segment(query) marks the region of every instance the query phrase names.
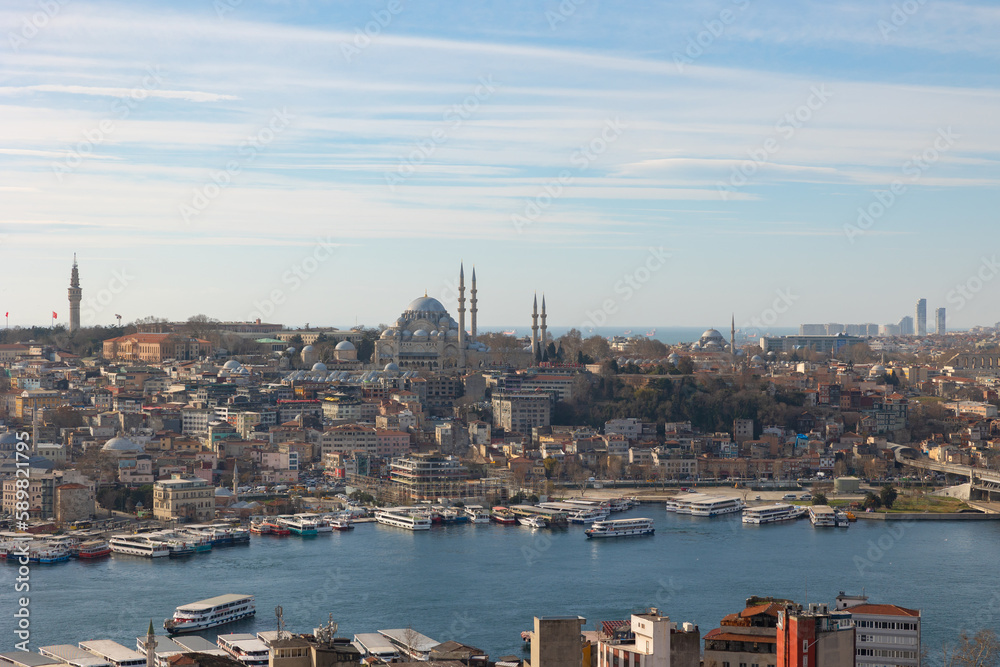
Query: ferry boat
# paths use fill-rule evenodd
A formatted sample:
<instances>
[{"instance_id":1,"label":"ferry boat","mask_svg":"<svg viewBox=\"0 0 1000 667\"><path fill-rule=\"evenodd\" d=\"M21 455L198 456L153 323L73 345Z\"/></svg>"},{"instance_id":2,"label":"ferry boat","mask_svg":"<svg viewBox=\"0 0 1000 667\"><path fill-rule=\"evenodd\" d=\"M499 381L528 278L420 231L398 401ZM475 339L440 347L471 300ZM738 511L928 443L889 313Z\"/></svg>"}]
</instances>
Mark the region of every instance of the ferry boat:
<instances>
[{"instance_id":1,"label":"ferry boat","mask_svg":"<svg viewBox=\"0 0 1000 667\"><path fill-rule=\"evenodd\" d=\"M743 510L744 504L741 499L737 498L713 497L697 501L691 504L691 515L696 516L705 516L712 517L720 515L739 512Z\"/></svg>"},{"instance_id":2,"label":"ferry boat","mask_svg":"<svg viewBox=\"0 0 1000 667\"><path fill-rule=\"evenodd\" d=\"M65 549L53 547L46 548L33 549L29 550L29 562L37 562L43 564L50 564L68 561L70 556L69 551Z\"/></svg>"},{"instance_id":3,"label":"ferry boat","mask_svg":"<svg viewBox=\"0 0 1000 667\"><path fill-rule=\"evenodd\" d=\"M338 517L330 519L329 524L332 530L339 531L343 531L352 530L354 527L350 519L346 517Z\"/></svg>"},{"instance_id":4,"label":"ferry boat","mask_svg":"<svg viewBox=\"0 0 1000 667\"><path fill-rule=\"evenodd\" d=\"M291 533L302 536L314 536L318 534L318 529L316 521L307 518L286 516L284 517L278 517L278 523L291 531Z\"/></svg>"},{"instance_id":5,"label":"ferry boat","mask_svg":"<svg viewBox=\"0 0 1000 667\"><path fill-rule=\"evenodd\" d=\"M442 522L445 524L467 523L470 521L470 517L462 510L455 508L446 508L441 511Z\"/></svg>"},{"instance_id":6,"label":"ferry boat","mask_svg":"<svg viewBox=\"0 0 1000 667\"><path fill-rule=\"evenodd\" d=\"M622 512L630 509L636 504L633 498L622 498L613 499L608 502L608 508L610 512Z\"/></svg>"},{"instance_id":7,"label":"ferry boat","mask_svg":"<svg viewBox=\"0 0 1000 667\"><path fill-rule=\"evenodd\" d=\"M675 512L678 514L691 514L694 503L715 498L706 494L700 493L692 493L676 496L668 500L665 505L665 510Z\"/></svg>"},{"instance_id":8,"label":"ferry boat","mask_svg":"<svg viewBox=\"0 0 1000 667\"><path fill-rule=\"evenodd\" d=\"M532 528L542 528L547 527L548 524L545 518L541 516L536 515L534 516L518 517L517 520L520 525Z\"/></svg>"},{"instance_id":9,"label":"ferry boat","mask_svg":"<svg viewBox=\"0 0 1000 667\"><path fill-rule=\"evenodd\" d=\"M260 521L252 523L250 529L251 533L262 535L288 536L292 533L290 529L278 523L270 521Z\"/></svg>"},{"instance_id":10,"label":"ferry boat","mask_svg":"<svg viewBox=\"0 0 1000 667\"><path fill-rule=\"evenodd\" d=\"M795 506L785 503L774 503L776 504L754 507L748 507L743 510L742 522L749 524L763 524L793 520L798 519L801 515L800 510Z\"/></svg>"},{"instance_id":11,"label":"ferry boat","mask_svg":"<svg viewBox=\"0 0 1000 667\"><path fill-rule=\"evenodd\" d=\"M501 506L492 507L491 518L494 522L504 525L517 525L517 517L512 511L505 507Z\"/></svg>"},{"instance_id":12,"label":"ferry boat","mask_svg":"<svg viewBox=\"0 0 1000 667\"><path fill-rule=\"evenodd\" d=\"M653 520L648 518L631 518L629 519L620 519L595 522L592 527L584 531L587 538L605 538L650 535L654 533Z\"/></svg>"},{"instance_id":13,"label":"ferry boat","mask_svg":"<svg viewBox=\"0 0 1000 667\"><path fill-rule=\"evenodd\" d=\"M464 509L471 522L475 524L484 524L490 522L490 513L481 506L479 505L467 505Z\"/></svg>"},{"instance_id":14,"label":"ferry boat","mask_svg":"<svg viewBox=\"0 0 1000 667\"><path fill-rule=\"evenodd\" d=\"M837 525L836 520L836 514L834 509L826 505L810 506L808 510L811 523L815 527L834 527Z\"/></svg>"},{"instance_id":15,"label":"ferry boat","mask_svg":"<svg viewBox=\"0 0 1000 667\"><path fill-rule=\"evenodd\" d=\"M384 510L376 513L376 521L381 524L402 528L413 531L429 530L431 526L431 521L428 516L421 514L413 514L408 512L403 509L396 509Z\"/></svg>"},{"instance_id":16,"label":"ferry boat","mask_svg":"<svg viewBox=\"0 0 1000 667\"><path fill-rule=\"evenodd\" d=\"M835 523L837 527L845 527L845 528L850 526L850 520L849 516L845 513L839 510L835 510Z\"/></svg>"},{"instance_id":17,"label":"ferry boat","mask_svg":"<svg viewBox=\"0 0 1000 667\"><path fill-rule=\"evenodd\" d=\"M170 547L164 544L156 542L152 542L142 537L118 536L113 536L109 541L109 547L113 553L131 555L154 558L161 557L168 557L170 554Z\"/></svg>"},{"instance_id":18,"label":"ferry boat","mask_svg":"<svg viewBox=\"0 0 1000 667\"><path fill-rule=\"evenodd\" d=\"M596 508L583 508L570 512L568 519L570 523L581 524L590 524L596 521L601 521L607 519L609 515L607 509L598 507Z\"/></svg>"},{"instance_id":19,"label":"ferry boat","mask_svg":"<svg viewBox=\"0 0 1000 667\"><path fill-rule=\"evenodd\" d=\"M109 544L102 540L92 540L81 544L77 552L77 557L83 559L96 559L106 557L111 554L111 549Z\"/></svg>"},{"instance_id":20,"label":"ferry boat","mask_svg":"<svg viewBox=\"0 0 1000 667\"><path fill-rule=\"evenodd\" d=\"M177 607L172 618L164 620L164 628L171 634L177 634L185 632L194 632L217 626L251 616L255 615L255 600L253 596L234 594L225 594Z\"/></svg>"}]
</instances>

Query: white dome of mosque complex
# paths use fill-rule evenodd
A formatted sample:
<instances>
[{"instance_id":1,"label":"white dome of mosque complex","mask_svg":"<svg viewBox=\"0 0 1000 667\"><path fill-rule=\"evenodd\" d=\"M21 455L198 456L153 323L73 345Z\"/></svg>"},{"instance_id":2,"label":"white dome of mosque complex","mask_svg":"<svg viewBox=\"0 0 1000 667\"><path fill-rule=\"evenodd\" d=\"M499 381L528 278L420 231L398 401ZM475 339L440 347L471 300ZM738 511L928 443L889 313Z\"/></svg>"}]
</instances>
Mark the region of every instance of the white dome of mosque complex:
<instances>
[{"instance_id":1,"label":"white dome of mosque complex","mask_svg":"<svg viewBox=\"0 0 1000 667\"><path fill-rule=\"evenodd\" d=\"M452 316L440 300L425 294L412 300L392 325L383 330L376 341L372 364L376 368L389 369L390 365L402 370L436 370L452 368L476 368L488 363L488 347L476 340L478 307L475 269L471 276L471 289L467 300L463 267L459 276L457 319ZM543 298L540 328L536 325L538 320L537 303L533 315L534 346L530 355L521 353L515 363L520 366L528 366L534 362L537 352L544 348L546 342L538 343L538 331L541 329L541 341L548 341Z\"/></svg>"}]
</instances>

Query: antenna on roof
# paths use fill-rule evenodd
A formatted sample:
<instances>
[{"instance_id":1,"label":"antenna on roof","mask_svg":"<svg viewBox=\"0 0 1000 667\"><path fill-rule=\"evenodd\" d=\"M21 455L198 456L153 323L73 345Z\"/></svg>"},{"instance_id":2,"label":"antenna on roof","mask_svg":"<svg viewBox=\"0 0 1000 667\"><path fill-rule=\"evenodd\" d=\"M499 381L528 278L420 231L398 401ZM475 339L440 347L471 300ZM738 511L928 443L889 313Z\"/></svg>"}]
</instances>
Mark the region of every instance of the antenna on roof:
<instances>
[{"instance_id":1,"label":"antenna on roof","mask_svg":"<svg viewBox=\"0 0 1000 667\"><path fill-rule=\"evenodd\" d=\"M284 636L283 608L280 605L275 607L275 612L277 620L277 640L281 640Z\"/></svg>"}]
</instances>

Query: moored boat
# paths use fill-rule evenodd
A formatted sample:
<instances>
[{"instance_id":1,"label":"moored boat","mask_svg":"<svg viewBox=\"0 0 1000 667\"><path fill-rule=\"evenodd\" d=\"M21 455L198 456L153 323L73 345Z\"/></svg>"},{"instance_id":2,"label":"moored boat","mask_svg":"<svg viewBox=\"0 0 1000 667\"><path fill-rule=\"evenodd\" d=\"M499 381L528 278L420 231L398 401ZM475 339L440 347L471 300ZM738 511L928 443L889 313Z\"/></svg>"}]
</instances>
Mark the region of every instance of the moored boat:
<instances>
[{"instance_id":1,"label":"moored boat","mask_svg":"<svg viewBox=\"0 0 1000 667\"><path fill-rule=\"evenodd\" d=\"M168 545L156 542L152 542L144 537L119 535L120 536L113 536L109 541L109 546L113 553L155 558L169 556L171 551Z\"/></svg>"},{"instance_id":2,"label":"moored boat","mask_svg":"<svg viewBox=\"0 0 1000 667\"><path fill-rule=\"evenodd\" d=\"M743 509L742 522L748 524L766 524L793 520L798 519L800 515L795 506L785 503L774 503L776 504L753 507Z\"/></svg>"},{"instance_id":3,"label":"moored boat","mask_svg":"<svg viewBox=\"0 0 1000 667\"><path fill-rule=\"evenodd\" d=\"M518 523L523 526L533 528L545 528L548 524L547 520L541 516L536 515L534 516L523 516L517 518Z\"/></svg>"},{"instance_id":4,"label":"moored boat","mask_svg":"<svg viewBox=\"0 0 1000 667\"><path fill-rule=\"evenodd\" d=\"M77 554L78 558L83 559L96 559L106 557L111 554L111 549L109 544L102 540L93 540L82 543L79 547Z\"/></svg>"},{"instance_id":5,"label":"moored boat","mask_svg":"<svg viewBox=\"0 0 1000 667\"><path fill-rule=\"evenodd\" d=\"M380 511L376 513L376 521L381 524L402 528L413 531L418 531L429 530L431 526L431 520L426 514L420 513L415 513L405 508L394 508Z\"/></svg>"},{"instance_id":6,"label":"moored boat","mask_svg":"<svg viewBox=\"0 0 1000 667\"><path fill-rule=\"evenodd\" d=\"M504 525L517 525L517 517L512 511L505 507L501 506L492 507L491 518L494 522Z\"/></svg>"}]
</instances>

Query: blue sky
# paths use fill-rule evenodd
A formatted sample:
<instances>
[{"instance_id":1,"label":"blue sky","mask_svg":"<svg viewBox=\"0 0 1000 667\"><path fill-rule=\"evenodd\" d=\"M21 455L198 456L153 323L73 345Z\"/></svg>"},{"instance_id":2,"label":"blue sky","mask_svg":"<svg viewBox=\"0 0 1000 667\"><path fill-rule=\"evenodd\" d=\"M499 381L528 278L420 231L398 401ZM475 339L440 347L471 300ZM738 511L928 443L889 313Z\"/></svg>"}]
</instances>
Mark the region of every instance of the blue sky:
<instances>
[{"instance_id":1,"label":"blue sky","mask_svg":"<svg viewBox=\"0 0 1000 667\"><path fill-rule=\"evenodd\" d=\"M1000 7L935 1L762 3L756 0L708 2L268 2L224 0L161 3L16 0L0 8L0 244L4 266L0 302L13 324L46 323L52 309L67 320L66 289L72 255L78 253L85 298L84 325L154 315L180 320L201 312L223 320L257 316L291 326L390 322L424 290L455 311L454 283L460 261L478 268L481 323L486 327L526 325L534 291L546 293L550 324L633 326L714 325L760 321L777 327L809 322L895 322L925 296L930 314L943 305L953 328L996 323L1000 132Z\"/></svg>"}]
</instances>

